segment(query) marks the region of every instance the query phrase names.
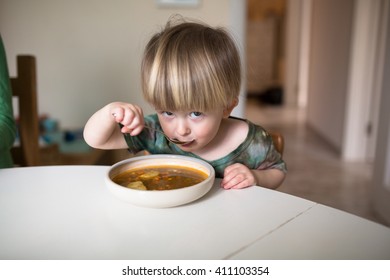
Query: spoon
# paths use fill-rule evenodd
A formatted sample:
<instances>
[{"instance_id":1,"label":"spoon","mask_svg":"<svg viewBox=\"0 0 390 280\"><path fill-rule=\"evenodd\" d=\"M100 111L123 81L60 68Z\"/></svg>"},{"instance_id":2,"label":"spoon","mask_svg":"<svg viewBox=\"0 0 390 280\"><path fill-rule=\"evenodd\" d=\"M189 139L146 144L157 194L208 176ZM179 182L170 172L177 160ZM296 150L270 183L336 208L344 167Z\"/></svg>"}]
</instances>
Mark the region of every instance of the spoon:
<instances>
[{"instance_id":1,"label":"spoon","mask_svg":"<svg viewBox=\"0 0 390 280\"><path fill-rule=\"evenodd\" d=\"M169 141L174 144L181 145L183 145L191 143L194 140L188 141L180 141L177 139L173 139L169 137L162 131L151 127L146 125L144 125L145 128L156 131L157 132L163 134L165 138ZM113 113L113 117L116 117L116 115L117 114Z\"/></svg>"},{"instance_id":2,"label":"spoon","mask_svg":"<svg viewBox=\"0 0 390 280\"><path fill-rule=\"evenodd\" d=\"M148 129L153 130L164 135L167 140L175 144L179 145L183 145L191 143L194 140L188 141L179 141L178 139L174 139L167 136L163 131L150 127L146 125L143 126Z\"/></svg>"}]
</instances>

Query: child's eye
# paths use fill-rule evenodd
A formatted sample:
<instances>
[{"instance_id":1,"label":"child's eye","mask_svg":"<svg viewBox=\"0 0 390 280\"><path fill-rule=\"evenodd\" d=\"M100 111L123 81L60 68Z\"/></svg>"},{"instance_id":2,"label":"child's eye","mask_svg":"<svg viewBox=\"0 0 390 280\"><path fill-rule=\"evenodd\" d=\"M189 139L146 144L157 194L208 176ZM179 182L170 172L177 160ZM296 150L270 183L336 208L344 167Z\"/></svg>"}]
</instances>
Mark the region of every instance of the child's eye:
<instances>
[{"instance_id":1,"label":"child's eye","mask_svg":"<svg viewBox=\"0 0 390 280\"><path fill-rule=\"evenodd\" d=\"M190 115L190 118L199 118L199 117L203 116L203 113L201 112L192 112L188 115Z\"/></svg>"},{"instance_id":2,"label":"child's eye","mask_svg":"<svg viewBox=\"0 0 390 280\"><path fill-rule=\"evenodd\" d=\"M171 112L167 111L163 111L162 110L161 115L169 117L175 115Z\"/></svg>"}]
</instances>

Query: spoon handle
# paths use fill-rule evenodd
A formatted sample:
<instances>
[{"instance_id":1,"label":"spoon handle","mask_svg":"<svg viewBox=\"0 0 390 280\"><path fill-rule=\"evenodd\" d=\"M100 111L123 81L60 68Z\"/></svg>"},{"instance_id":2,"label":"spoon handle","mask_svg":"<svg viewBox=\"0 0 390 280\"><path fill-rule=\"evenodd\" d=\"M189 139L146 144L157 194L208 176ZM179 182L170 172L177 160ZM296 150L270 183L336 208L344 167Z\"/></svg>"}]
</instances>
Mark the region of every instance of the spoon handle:
<instances>
[{"instance_id":1,"label":"spoon handle","mask_svg":"<svg viewBox=\"0 0 390 280\"><path fill-rule=\"evenodd\" d=\"M174 144L180 144L180 145L189 143L192 141L188 142L185 142L174 139L172 139L169 137L162 131L158 129L156 129L147 125L144 125L145 128L156 131L156 132L160 133L165 136L166 139Z\"/></svg>"}]
</instances>

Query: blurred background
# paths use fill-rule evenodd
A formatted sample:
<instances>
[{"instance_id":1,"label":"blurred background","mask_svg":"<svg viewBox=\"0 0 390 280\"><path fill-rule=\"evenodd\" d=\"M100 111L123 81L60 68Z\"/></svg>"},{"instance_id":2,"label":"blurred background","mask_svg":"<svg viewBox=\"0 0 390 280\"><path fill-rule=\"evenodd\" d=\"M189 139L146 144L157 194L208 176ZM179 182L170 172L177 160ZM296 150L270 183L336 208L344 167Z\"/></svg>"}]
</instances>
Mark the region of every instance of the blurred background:
<instances>
[{"instance_id":1,"label":"blurred background","mask_svg":"<svg viewBox=\"0 0 390 280\"><path fill-rule=\"evenodd\" d=\"M390 169L389 157L380 160L376 154L388 154L388 128L383 136L386 140L378 142L378 132L389 125L380 119L381 96L386 85L384 78L389 5L388 0L183 0L76 0L0 0L0 30L6 50L10 75L16 76L16 56L22 54L35 55L37 64L38 105L41 118L51 120L59 131L66 132L60 140L68 143L76 139L81 140L80 133L89 116L109 102L124 101L140 104L148 114L153 111L142 99L140 84L140 62L143 49L150 36L164 25L171 15L176 14L204 21L213 26L224 26L230 30L237 42L243 59L244 79L239 106L232 113L237 116L246 117L270 129L281 131L285 136L286 148L284 157L288 165L289 174L280 191L300 196L386 224L390 220L389 209L383 214L383 205L389 202L389 180L377 179L375 175ZM86 163L109 164L129 155L126 153L94 156L92 163L78 156L60 164ZM61 143L62 152L72 153L73 147L79 154L91 152L78 146ZM376 206L376 197L381 197L380 206ZM380 192L375 190L374 185L380 185ZM46 164L59 164L54 160ZM52 141L47 137L42 141ZM384 143L378 148L377 143Z\"/></svg>"}]
</instances>

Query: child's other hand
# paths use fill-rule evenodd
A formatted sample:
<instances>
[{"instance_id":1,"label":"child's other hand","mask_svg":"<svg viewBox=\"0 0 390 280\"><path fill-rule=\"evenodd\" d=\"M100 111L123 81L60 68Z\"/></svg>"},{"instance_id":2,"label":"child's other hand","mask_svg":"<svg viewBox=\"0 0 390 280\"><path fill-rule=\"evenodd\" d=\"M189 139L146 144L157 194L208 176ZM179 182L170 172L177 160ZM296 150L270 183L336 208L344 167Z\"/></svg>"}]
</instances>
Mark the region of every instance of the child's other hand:
<instances>
[{"instance_id":1,"label":"child's other hand","mask_svg":"<svg viewBox=\"0 0 390 280\"><path fill-rule=\"evenodd\" d=\"M238 189L245 188L251 186L256 185L256 180L252 172L248 167L244 165L239 163L235 163L225 168L224 173L224 177L221 183L221 186L225 189Z\"/></svg>"},{"instance_id":2,"label":"child's other hand","mask_svg":"<svg viewBox=\"0 0 390 280\"><path fill-rule=\"evenodd\" d=\"M116 102L109 105L109 110L115 121L116 122L122 124L123 126L121 130L122 133L128 133L133 136L138 135L142 130L144 126L144 118L142 109L139 106L127 103Z\"/></svg>"}]
</instances>

